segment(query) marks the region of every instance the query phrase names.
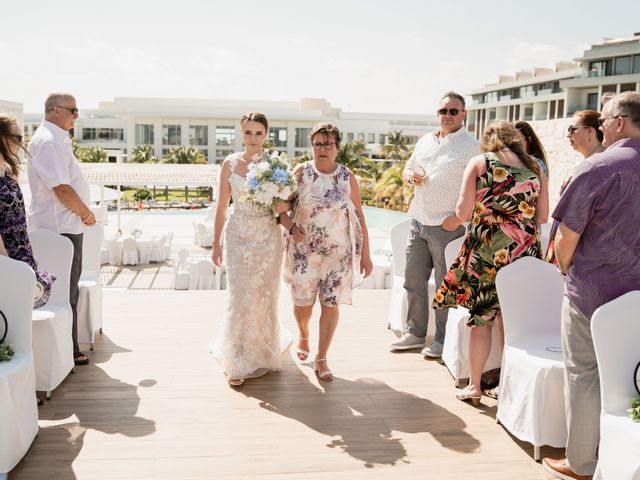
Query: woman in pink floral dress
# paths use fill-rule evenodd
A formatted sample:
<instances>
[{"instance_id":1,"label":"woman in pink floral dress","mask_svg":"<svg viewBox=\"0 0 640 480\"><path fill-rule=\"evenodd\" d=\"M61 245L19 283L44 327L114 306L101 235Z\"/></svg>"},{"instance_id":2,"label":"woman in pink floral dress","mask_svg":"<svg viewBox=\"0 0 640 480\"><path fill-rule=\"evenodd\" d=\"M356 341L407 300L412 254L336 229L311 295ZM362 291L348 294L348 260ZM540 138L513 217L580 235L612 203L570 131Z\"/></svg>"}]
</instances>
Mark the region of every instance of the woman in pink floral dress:
<instances>
[{"instance_id":1,"label":"woman in pink floral dress","mask_svg":"<svg viewBox=\"0 0 640 480\"><path fill-rule=\"evenodd\" d=\"M339 317L338 304L351 304L352 289L372 271L367 230L361 205L358 183L353 173L343 165L336 163L341 137L339 130L330 124L320 124L313 129L311 136L314 160L297 166L294 172L298 184L297 195L291 215L281 215L283 225L289 232L286 244L284 276L291 289L294 306L294 315L298 325L300 336L297 353L300 360L305 360L309 354L309 322L317 296L321 304L320 326L318 352L315 362L315 369L321 380L332 380L333 376L327 365L327 354Z\"/></svg>"}]
</instances>

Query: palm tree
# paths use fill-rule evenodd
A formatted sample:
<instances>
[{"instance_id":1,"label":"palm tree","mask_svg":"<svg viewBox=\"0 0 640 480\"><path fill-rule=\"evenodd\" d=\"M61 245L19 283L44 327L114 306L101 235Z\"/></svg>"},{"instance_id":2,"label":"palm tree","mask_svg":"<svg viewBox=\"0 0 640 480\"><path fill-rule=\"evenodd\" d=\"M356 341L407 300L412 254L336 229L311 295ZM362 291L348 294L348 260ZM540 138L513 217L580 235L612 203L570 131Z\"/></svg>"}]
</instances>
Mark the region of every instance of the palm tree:
<instances>
[{"instance_id":1,"label":"palm tree","mask_svg":"<svg viewBox=\"0 0 640 480\"><path fill-rule=\"evenodd\" d=\"M158 161L154 154L154 147L148 143L144 145L138 145L133 148L130 155L129 161L135 163L157 163Z\"/></svg>"},{"instance_id":2,"label":"palm tree","mask_svg":"<svg viewBox=\"0 0 640 480\"><path fill-rule=\"evenodd\" d=\"M390 167L383 173L381 178L376 184L374 188L375 194L373 198L374 202L379 206L394 210L407 211L410 202L413 195L413 188L405 185L402 176L405 161Z\"/></svg>"},{"instance_id":3,"label":"palm tree","mask_svg":"<svg viewBox=\"0 0 640 480\"><path fill-rule=\"evenodd\" d=\"M402 160L409 150L408 144L409 142L408 138L402 135L402 130L398 131L391 131L386 135L387 143L380 147L380 154L385 158L393 160Z\"/></svg>"},{"instance_id":4,"label":"palm tree","mask_svg":"<svg viewBox=\"0 0 640 480\"><path fill-rule=\"evenodd\" d=\"M108 156L106 151L99 145L94 147L84 146L78 146L76 150L76 157L80 162L87 163L100 163L107 162Z\"/></svg>"},{"instance_id":5,"label":"palm tree","mask_svg":"<svg viewBox=\"0 0 640 480\"><path fill-rule=\"evenodd\" d=\"M181 147L176 147L170 150L162 159L163 163L184 164L204 164L208 163L207 159L201 150L191 146L179 146Z\"/></svg>"}]
</instances>

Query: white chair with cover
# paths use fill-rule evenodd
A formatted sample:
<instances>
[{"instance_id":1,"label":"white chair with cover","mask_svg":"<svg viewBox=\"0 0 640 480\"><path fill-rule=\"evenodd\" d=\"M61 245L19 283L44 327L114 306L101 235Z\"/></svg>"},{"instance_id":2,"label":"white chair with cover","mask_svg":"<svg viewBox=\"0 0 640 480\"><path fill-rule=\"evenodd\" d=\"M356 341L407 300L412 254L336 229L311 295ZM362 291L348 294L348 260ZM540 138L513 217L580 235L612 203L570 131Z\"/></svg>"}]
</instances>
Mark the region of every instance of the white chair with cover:
<instances>
[{"instance_id":1,"label":"white chair with cover","mask_svg":"<svg viewBox=\"0 0 640 480\"><path fill-rule=\"evenodd\" d=\"M599 459L595 478L619 480L640 480L640 423L633 422L626 412L633 399L640 397L640 391L636 391L635 380L640 373L635 370L640 361L640 319L638 313L640 309L640 291L632 291L598 308L592 318L591 327L599 373L601 399Z\"/></svg>"},{"instance_id":2,"label":"white chair with cover","mask_svg":"<svg viewBox=\"0 0 640 480\"><path fill-rule=\"evenodd\" d=\"M28 450L38 431L38 414L35 393L36 386L35 377L35 369L32 351L32 325L31 321L35 276L29 265L0 255L0 278L11 280L3 283L0 289L0 310L7 319L8 327L5 342L13 347L15 353L10 361L0 362L0 478L5 478L5 474L15 467ZM4 323L0 318L0 337L5 334Z\"/></svg>"},{"instance_id":3,"label":"white chair with cover","mask_svg":"<svg viewBox=\"0 0 640 480\"><path fill-rule=\"evenodd\" d=\"M460 307L456 309L449 309L444 346L443 345L442 361L447 367L454 379L456 387L460 387L468 382L469 374L469 348L470 328L466 325L470 314L466 308ZM492 328L492 343L491 350L483 371L488 371L500 367L501 359L500 336L497 328ZM448 243L445 249L445 256L448 269L456 258L465 239L464 235Z\"/></svg>"},{"instance_id":4,"label":"white chair with cover","mask_svg":"<svg viewBox=\"0 0 640 480\"><path fill-rule=\"evenodd\" d=\"M392 280L391 296L388 314L388 328L395 331L401 332L407 313L407 305L406 292L404 288L404 279L406 260L406 251L409 229L412 219L407 219L391 227L390 236L392 251L392 266L391 270Z\"/></svg>"},{"instance_id":5,"label":"white chair with cover","mask_svg":"<svg viewBox=\"0 0 640 480\"><path fill-rule=\"evenodd\" d=\"M213 244L213 235L207 229L206 225L203 223L197 223L196 226L198 240L198 244L202 247L211 247Z\"/></svg>"},{"instance_id":6,"label":"white chair with cover","mask_svg":"<svg viewBox=\"0 0 640 480\"><path fill-rule=\"evenodd\" d=\"M114 238L112 239L105 239L104 244L105 247L108 251L108 264L116 266L122 265L123 243L119 238Z\"/></svg>"},{"instance_id":7,"label":"white chair with cover","mask_svg":"<svg viewBox=\"0 0 640 480\"><path fill-rule=\"evenodd\" d=\"M550 238L550 234L553 223L549 222L539 226L540 239L541 243L542 251L544 258L549 242Z\"/></svg>"},{"instance_id":8,"label":"white chair with cover","mask_svg":"<svg viewBox=\"0 0 640 480\"><path fill-rule=\"evenodd\" d=\"M214 266L212 262L208 260L204 259L198 262L196 266L197 272L197 279L195 289L200 290L209 290L214 289L214 284L215 280L214 275Z\"/></svg>"},{"instance_id":9,"label":"white chair with cover","mask_svg":"<svg viewBox=\"0 0 640 480\"><path fill-rule=\"evenodd\" d=\"M534 459L540 460L540 447L545 444L558 448L565 446L567 434L564 395L564 363L562 353L561 326L561 313L565 281L555 266L533 257L524 257L501 269L497 275L496 284L504 322L505 339L498 402L497 419L508 431L519 439L531 443L534 447Z\"/></svg>"},{"instance_id":10,"label":"white chair with cover","mask_svg":"<svg viewBox=\"0 0 640 480\"><path fill-rule=\"evenodd\" d=\"M122 242L122 265L138 265L140 260L136 240L133 238L125 238Z\"/></svg>"},{"instance_id":11,"label":"white chair with cover","mask_svg":"<svg viewBox=\"0 0 640 480\"><path fill-rule=\"evenodd\" d=\"M70 273L73 254L73 246L70 240L63 236L43 229L37 229L29 233L34 255L38 263L39 268L56 276L56 280L53 284L49 300L46 305L32 311L33 329L33 351L36 373L36 390L45 391L47 398L51 398L51 393L66 377L74 367L72 333L72 311L69 303Z\"/></svg>"},{"instance_id":12,"label":"white chair with cover","mask_svg":"<svg viewBox=\"0 0 640 480\"><path fill-rule=\"evenodd\" d=\"M78 315L78 343L89 344L90 350L93 350L96 330L102 331L102 311L103 293L100 272L100 255L104 232L103 226L98 223L93 226L85 229L83 237L83 262L82 273L79 283L79 296L77 309Z\"/></svg>"},{"instance_id":13,"label":"white chair with cover","mask_svg":"<svg viewBox=\"0 0 640 480\"><path fill-rule=\"evenodd\" d=\"M388 328L398 333L402 333L403 326L407 315L408 307L406 291L404 287L406 259L406 251L410 226L413 219L409 218L393 226L390 232L390 237L392 249L392 263L391 270L392 280L391 297L388 316ZM430 309L427 336L433 335L435 331L435 311ZM432 273L428 281L428 295L432 300L435 292L435 281Z\"/></svg>"},{"instance_id":14,"label":"white chair with cover","mask_svg":"<svg viewBox=\"0 0 640 480\"><path fill-rule=\"evenodd\" d=\"M164 236L154 238L152 241L151 248L149 256L149 262L164 262L166 259L165 248L165 244L167 239L167 235L162 235Z\"/></svg>"},{"instance_id":15,"label":"white chair with cover","mask_svg":"<svg viewBox=\"0 0 640 480\"><path fill-rule=\"evenodd\" d=\"M181 249L178 254L178 261L175 267L174 274L174 284L173 288L176 290L188 290L190 286L191 279L191 275L190 271L186 268L187 264L188 252L186 249Z\"/></svg>"},{"instance_id":16,"label":"white chair with cover","mask_svg":"<svg viewBox=\"0 0 640 480\"><path fill-rule=\"evenodd\" d=\"M168 233L166 238L166 242L164 246L164 259L167 260L171 258L171 250L174 237L174 232L172 231Z\"/></svg>"}]
</instances>

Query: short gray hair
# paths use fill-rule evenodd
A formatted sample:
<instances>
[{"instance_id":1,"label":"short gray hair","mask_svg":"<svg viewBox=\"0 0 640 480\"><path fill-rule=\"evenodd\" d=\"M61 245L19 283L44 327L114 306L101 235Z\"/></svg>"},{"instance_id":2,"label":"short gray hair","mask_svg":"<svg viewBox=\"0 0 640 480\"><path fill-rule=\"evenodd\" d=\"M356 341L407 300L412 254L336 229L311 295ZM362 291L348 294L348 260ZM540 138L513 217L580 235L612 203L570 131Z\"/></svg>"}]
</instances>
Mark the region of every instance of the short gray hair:
<instances>
[{"instance_id":1,"label":"short gray hair","mask_svg":"<svg viewBox=\"0 0 640 480\"><path fill-rule=\"evenodd\" d=\"M68 98L74 99L75 97L69 93L59 92L54 92L49 94L45 102L45 114L51 111L54 107L58 106L61 100L70 99Z\"/></svg>"},{"instance_id":2,"label":"short gray hair","mask_svg":"<svg viewBox=\"0 0 640 480\"><path fill-rule=\"evenodd\" d=\"M454 98L460 101L462 105L463 111L466 107L466 102L463 96L460 94L454 91L446 91L442 96L440 100L441 101L446 98Z\"/></svg>"},{"instance_id":3,"label":"short gray hair","mask_svg":"<svg viewBox=\"0 0 640 480\"><path fill-rule=\"evenodd\" d=\"M638 92L627 91L616 95L607 103L608 110L611 116L622 115L626 115L631 124L636 128L640 128L640 93Z\"/></svg>"}]
</instances>

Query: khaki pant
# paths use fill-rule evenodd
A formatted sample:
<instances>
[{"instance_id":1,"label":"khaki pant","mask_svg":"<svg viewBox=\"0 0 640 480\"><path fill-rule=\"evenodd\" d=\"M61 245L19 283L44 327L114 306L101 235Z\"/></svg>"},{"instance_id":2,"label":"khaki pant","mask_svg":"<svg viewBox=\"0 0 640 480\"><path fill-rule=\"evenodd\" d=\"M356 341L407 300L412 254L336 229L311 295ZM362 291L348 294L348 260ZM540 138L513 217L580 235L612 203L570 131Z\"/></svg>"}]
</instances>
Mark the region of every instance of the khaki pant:
<instances>
[{"instance_id":1,"label":"khaki pant","mask_svg":"<svg viewBox=\"0 0 640 480\"><path fill-rule=\"evenodd\" d=\"M599 375L590 327L591 319L582 314L565 295L562 311L562 336L565 367L565 401L568 430L566 453L568 463L572 471L580 475L593 475L597 462L597 451L600 434L600 413L601 409Z\"/></svg>"}]
</instances>

